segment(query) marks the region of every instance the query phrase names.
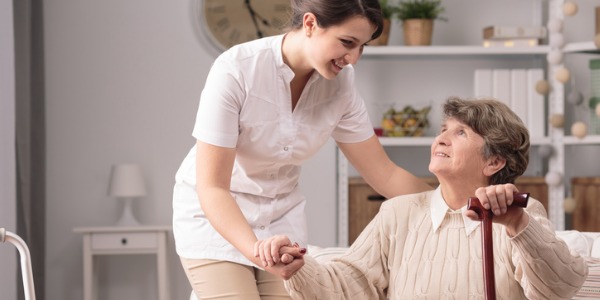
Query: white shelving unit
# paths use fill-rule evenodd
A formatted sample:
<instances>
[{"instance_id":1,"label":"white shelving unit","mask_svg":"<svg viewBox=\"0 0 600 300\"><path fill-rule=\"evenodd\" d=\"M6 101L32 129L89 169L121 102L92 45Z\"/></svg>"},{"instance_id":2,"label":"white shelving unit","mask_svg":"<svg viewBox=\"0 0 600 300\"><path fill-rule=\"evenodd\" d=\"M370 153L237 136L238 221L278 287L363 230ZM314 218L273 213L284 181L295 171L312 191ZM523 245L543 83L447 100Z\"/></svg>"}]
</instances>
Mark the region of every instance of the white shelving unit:
<instances>
[{"instance_id":1,"label":"white shelving unit","mask_svg":"<svg viewBox=\"0 0 600 300\"><path fill-rule=\"evenodd\" d=\"M405 58L413 56L428 57L435 59L453 59L453 57L480 57L492 59L496 57L531 57L531 59L545 59L551 48L548 44L535 47L525 48L486 48L482 46L436 46L414 47L395 46L367 47L363 54L363 58L380 59L392 59ZM553 128L549 126L547 137L532 139L531 146L551 145L555 151L548 161L548 172L553 171L565 175L565 145L600 145L600 136L587 136L581 139L570 136L565 136L562 128ZM337 167L338 171L338 244L345 247L348 243L348 162L338 148ZM557 230L565 230L565 217L563 207L565 195L565 185L549 186L549 217ZM549 115L564 113L564 86L554 78L554 72L564 65L548 65L545 76L553 88L547 98ZM388 137L381 137L380 141L384 147L429 147L433 141L433 137L398 138ZM573 53L600 53L600 52L592 41L566 44L561 51L566 55ZM564 19L562 8L563 0L548 0L548 16Z\"/></svg>"}]
</instances>

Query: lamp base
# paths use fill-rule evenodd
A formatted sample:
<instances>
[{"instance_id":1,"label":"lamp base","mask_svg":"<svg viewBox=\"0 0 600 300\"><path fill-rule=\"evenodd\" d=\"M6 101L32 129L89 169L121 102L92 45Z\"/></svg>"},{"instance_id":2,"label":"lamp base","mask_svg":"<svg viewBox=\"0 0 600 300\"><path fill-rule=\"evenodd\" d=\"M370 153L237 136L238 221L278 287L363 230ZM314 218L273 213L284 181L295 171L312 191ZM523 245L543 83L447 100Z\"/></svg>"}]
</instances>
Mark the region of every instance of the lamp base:
<instances>
[{"instance_id":1,"label":"lamp base","mask_svg":"<svg viewBox=\"0 0 600 300\"><path fill-rule=\"evenodd\" d=\"M123 198L124 204L123 210L120 219L117 221L116 226L137 226L141 225L132 214L132 198Z\"/></svg>"}]
</instances>

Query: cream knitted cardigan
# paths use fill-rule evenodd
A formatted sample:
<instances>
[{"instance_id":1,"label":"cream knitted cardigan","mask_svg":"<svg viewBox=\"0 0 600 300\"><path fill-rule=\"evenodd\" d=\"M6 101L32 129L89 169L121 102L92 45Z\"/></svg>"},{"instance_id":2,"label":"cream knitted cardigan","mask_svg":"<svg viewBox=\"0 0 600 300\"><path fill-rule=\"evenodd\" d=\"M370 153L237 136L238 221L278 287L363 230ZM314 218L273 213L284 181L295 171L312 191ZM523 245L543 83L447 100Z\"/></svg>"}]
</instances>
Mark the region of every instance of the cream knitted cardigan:
<instances>
[{"instance_id":1,"label":"cream knitted cardigan","mask_svg":"<svg viewBox=\"0 0 600 300\"><path fill-rule=\"evenodd\" d=\"M480 226L467 237L460 211L447 213L439 229L433 233L430 210L430 200L433 190L423 193L397 197L384 202L379 212L345 254L325 264L320 264L309 256L305 256L305 266L284 284L294 299L350 299L354 300L371 299L484 299L484 288L482 270ZM572 253L564 242L556 237L542 204L531 198L527 210L531 218L528 226L515 237L510 239L502 225L493 225L496 290L497 299L569 299L579 290L587 275L586 261L576 253Z\"/></svg>"}]
</instances>

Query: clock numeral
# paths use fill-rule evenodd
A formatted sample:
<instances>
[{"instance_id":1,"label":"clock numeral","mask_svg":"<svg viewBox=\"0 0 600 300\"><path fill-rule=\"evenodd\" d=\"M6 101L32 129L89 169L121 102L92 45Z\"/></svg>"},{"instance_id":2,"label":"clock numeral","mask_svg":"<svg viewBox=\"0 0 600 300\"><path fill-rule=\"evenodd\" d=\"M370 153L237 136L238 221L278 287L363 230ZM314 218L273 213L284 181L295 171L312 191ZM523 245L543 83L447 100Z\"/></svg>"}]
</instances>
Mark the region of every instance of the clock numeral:
<instances>
[{"instance_id":1,"label":"clock numeral","mask_svg":"<svg viewBox=\"0 0 600 300\"><path fill-rule=\"evenodd\" d=\"M272 17L270 24L275 27L275 28L280 29L283 27L284 23L282 20L276 17L274 17L273 19Z\"/></svg>"},{"instance_id":2,"label":"clock numeral","mask_svg":"<svg viewBox=\"0 0 600 300\"><path fill-rule=\"evenodd\" d=\"M290 7L289 5L277 4L274 7L274 11L279 12L285 12L289 11Z\"/></svg>"},{"instance_id":3,"label":"clock numeral","mask_svg":"<svg viewBox=\"0 0 600 300\"><path fill-rule=\"evenodd\" d=\"M229 28L231 24L230 25L229 19L225 18L221 18L223 19L218 20L216 24L217 24L217 28L221 31L225 31Z\"/></svg>"},{"instance_id":4,"label":"clock numeral","mask_svg":"<svg viewBox=\"0 0 600 300\"><path fill-rule=\"evenodd\" d=\"M241 35L240 31L236 29L233 29L229 36L229 41L234 42L232 43L237 44Z\"/></svg>"},{"instance_id":5,"label":"clock numeral","mask_svg":"<svg viewBox=\"0 0 600 300\"><path fill-rule=\"evenodd\" d=\"M207 8L207 10L208 12L213 13L224 13L226 12L226 8L225 6L221 4L222 5L214 5L214 4Z\"/></svg>"}]
</instances>

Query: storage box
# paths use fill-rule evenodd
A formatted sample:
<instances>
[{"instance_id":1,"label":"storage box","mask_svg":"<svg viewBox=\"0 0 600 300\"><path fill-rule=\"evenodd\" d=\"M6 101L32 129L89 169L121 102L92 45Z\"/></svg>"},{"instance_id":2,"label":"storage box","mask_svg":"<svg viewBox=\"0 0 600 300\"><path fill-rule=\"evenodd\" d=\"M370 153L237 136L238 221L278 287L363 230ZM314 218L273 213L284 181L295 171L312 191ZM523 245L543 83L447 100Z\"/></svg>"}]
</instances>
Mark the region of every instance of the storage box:
<instances>
[{"instance_id":1,"label":"storage box","mask_svg":"<svg viewBox=\"0 0 600 300\"><path fill-rule=\"evenodd\" d=\"M576 207L572 215L572 229L582 231L600 231L600 177L575 177L571 179L572 189L572 195L576 202Z\"/></svg>"}]
</instances>

